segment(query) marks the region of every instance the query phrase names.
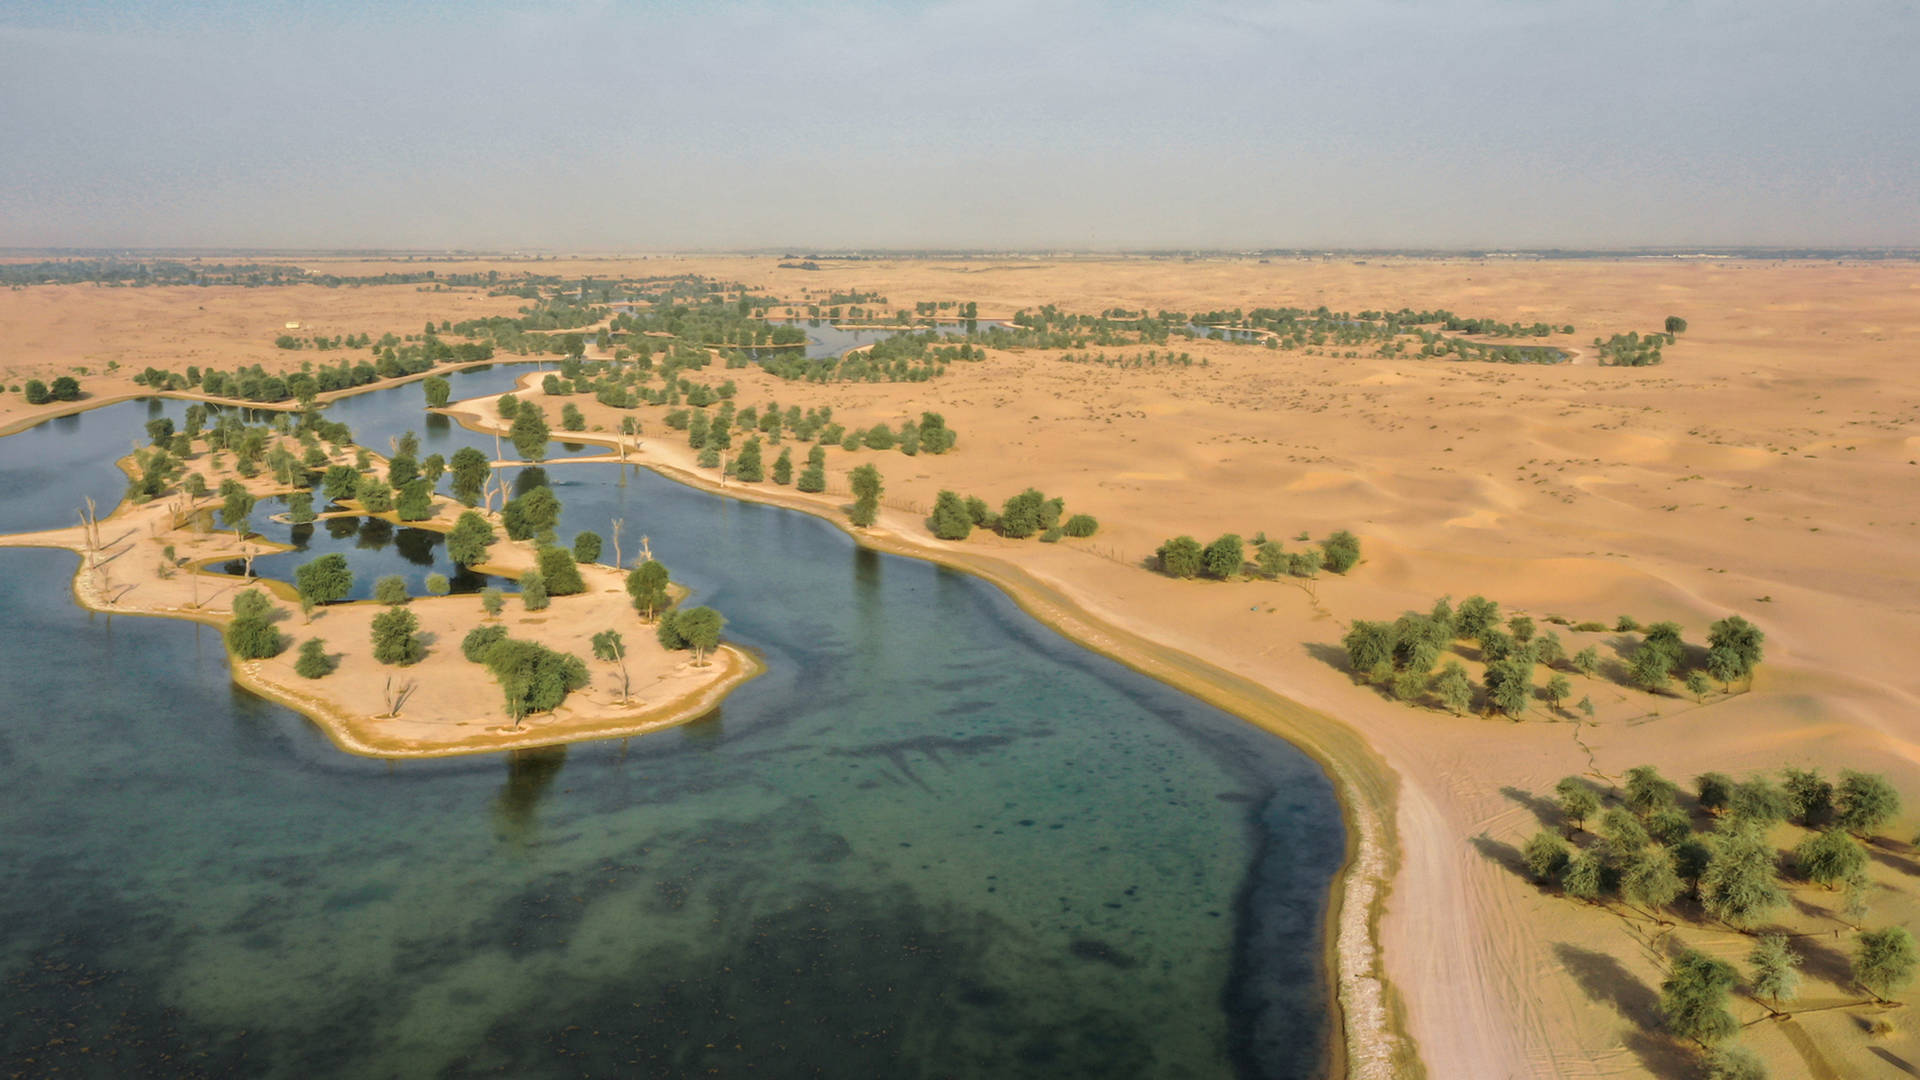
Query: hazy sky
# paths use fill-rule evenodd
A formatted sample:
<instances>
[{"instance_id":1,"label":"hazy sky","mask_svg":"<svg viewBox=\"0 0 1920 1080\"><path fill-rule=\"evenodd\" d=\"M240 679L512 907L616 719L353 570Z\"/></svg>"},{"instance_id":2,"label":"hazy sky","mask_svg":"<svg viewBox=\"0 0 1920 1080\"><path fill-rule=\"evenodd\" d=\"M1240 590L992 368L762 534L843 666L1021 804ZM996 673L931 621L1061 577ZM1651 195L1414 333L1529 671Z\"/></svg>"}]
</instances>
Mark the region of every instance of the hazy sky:
<instances>
[{"instance_id":1,"label":"hazy sky","mask_svg":"<svg viewBox=\"0 0 1920 1080\"><path fill-rule=\"evenodd\" d=\"M211 246L612 249L662 248L1869 245L1920 246L1920 6L1910 2L1542 2L1080 3L1058 0L915 3L103 3L0 0L0 246Z\"/></svg>"}]
</instances>

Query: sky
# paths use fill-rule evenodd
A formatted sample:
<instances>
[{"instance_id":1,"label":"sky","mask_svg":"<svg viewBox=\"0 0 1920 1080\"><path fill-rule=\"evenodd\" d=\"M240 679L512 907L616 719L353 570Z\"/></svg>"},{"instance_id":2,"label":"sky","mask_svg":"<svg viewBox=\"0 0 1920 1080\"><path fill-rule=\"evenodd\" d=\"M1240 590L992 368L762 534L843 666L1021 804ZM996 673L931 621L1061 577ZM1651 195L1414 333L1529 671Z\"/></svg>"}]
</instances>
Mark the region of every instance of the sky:
<instances>
[{"instance_id":1,"label":"sky","mask_svg":"<svg viewBox=\"0 0 1920 1080\"><path fill-rule=\"evenodd\" d=\"M1372 0L1183 3L980 0L916 3L283 3L0 1L0 246L609 251L647 250L1457 248L1795 246L1920 247L1920 9L1910 1Z\"/></svg>"}]
</instances>

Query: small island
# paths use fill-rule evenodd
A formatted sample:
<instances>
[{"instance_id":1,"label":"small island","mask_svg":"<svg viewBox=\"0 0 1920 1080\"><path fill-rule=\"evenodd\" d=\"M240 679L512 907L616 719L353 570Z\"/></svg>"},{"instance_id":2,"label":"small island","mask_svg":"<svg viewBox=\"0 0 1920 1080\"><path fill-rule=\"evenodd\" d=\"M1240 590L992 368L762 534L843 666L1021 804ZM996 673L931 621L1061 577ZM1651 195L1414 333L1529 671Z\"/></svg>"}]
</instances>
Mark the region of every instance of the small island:
<instances>
[{"instance_id":1,"label":"small island","mask_svg":"<svg viewBox=\"0 0 1920 1080\"><path fill-rule=\"evenodd\" d=\"M707 716L732 690L764 670L751 653L718 640L725 620L709 608L680 609L685 593L647 552L631 571L601 562L603 540L590 532L563 548L552 533L559 503L543 484L514 499L477 452L456 455L454 488L471 503L432 490L446 463L401 440L389 458L354 445L349 431L314 414L281 414L262 426L194 406L180 432L164 419L148 424L153 443L118 462L129 477L128 497L107 517L83 507L73 528L0 536L0 547L61 547L81 554L73 593L91 611L191 619L222 628L237 683L309 716L342 751L382 758L443 757L640 735ZM251 528L270 498L286 504L275 520L297 529L348 517L444 533L455 565L519 587L451 595L445 575L428 575L426 595L411 595L400 577L382 578L370 599L348 600L355 583L343 555L322 555L300 566L293 582L254 576L255 559L292 548L260 537ZM317 492L329 508L314 512Z\"/></svg>"}]
</instances>

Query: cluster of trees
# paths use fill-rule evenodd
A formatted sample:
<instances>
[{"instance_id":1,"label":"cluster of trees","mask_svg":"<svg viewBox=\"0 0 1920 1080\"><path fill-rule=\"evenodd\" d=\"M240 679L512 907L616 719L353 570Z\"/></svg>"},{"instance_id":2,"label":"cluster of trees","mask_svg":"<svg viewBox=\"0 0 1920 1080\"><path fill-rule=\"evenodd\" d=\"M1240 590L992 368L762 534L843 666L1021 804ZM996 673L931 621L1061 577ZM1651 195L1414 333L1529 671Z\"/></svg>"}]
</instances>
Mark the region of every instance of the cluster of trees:
<instances>
[{"instance_id":1,"label":"cluster of trees","mask_svg":"<svg viewBox=\"0 0 1920 1080\"><path fill-rule=\"evenodd\" d=\"M1399 700L1418 705L1430 694L1457 715L1473 704L1475 687L1462 664L1451 660L1435 672L1435 665L1459 641L1475 642L1484 666L1485 708L1518 720L1539 696L1557 711L1573 689L1563 670L1593 678L1601 669L1598 648L1590 646L1569 655L1555 631L1538 632L1531 617L1517 614L1503 621L1498 603L1476 595L1453 607L1448 597L1439 599L1430 613L1407 612L1392 622L1355 620L1342 640L1353 675L1387 690ZM1682 642L1679 624L1661 623L1651 626L1629 665L1629 680L1645 689L1660 690L1680 676L1689 691L1701 696L1711 689L1704 672L1685 667L1693 652ZM1705 668L1726 683L1749 677L1763 655L1764 633L1735 614L1711 625ZM1545 685L1536 685L1536 668L1544 664L1550 673ZM1639 626L1624 616L1618 626L1624 632ZM1589 717L1595 710L1587 697L1579 705ZM1603 624L1585 623L1576 630L1603 630Z\"/></svg>"},{"instance_id":2,"label":"cluster of trees","mask_svg":"<svg viewBox=\"0 0 1920 1080\"><path fill-rule=\"evenodd\" d=\"M821 383L837 381L870 382L923 382L944 374L951 363L984 360L985 350L970 342L953 343L953 338L934 329L918 333L900 333L864 348L852 349L838 356L807 357L802 349L771 355L760 360L765 371L785 379Z\"/></svg>"},{"instance_id":3,"label":"cluster of trees","mask_svg":"<svg viewBox=\"0 0 1920 1080\"><path fill-rule=\"evenodd\" d=\"M1090 515L1078 514L1064 518L1065 502L1061 497L1048 498L1037 489L1030 488L1005 500L997 514L979 497L962 497L949 489L940 491L927 525L937 538L948 540L965 540L977 526L1011 539L1023 539L1038 535L1042 542L1053 543L1064 537L1088 538L1097 532L1099 522Z\"/></svg>"},{"instance_id":4,"label":"cluster of trees","mask_svg":"<svg viewBox=\"0 0 1920 1080\"><path fill-rule=\"evenodd\" d=\"M1062 353L1057 358L1066 363L1085 364L1124 369L1156 368L1161 366L1176 367L1193 367L1196 359L1189 353L1168 351L1163 353L1155 348L1129 354L1108 355L1104 350L1099 352ZM1204 366L1208 366L1204 357L1200 362Z\"/></svg>"},{"instance_id":5,"label":"cluster of trees","mask_svg":"<svg viewBox=\"0 0 1920 1080\"><path fill-rule=\"evenodd\" d=\"M1683 806L1679 787L1648 765L1628 770L1623 789L1600 791L1582 777L1565 777L1554 790L1565 831L1543 829L1526 842L1521 855L1528 873L1540 884L1591 904L1615 904L1654 918L1703 916L1750 934L1789 903L1781 882L1781 853L1767 840L1770 830L1788 820L1803 829L1803 838L1787 855L1794 877L1842 893L1839 917L1856 929L1852 979L1880 1001L1909 983L1920 964L1912 938L1904 928L1865 929L1869 907L1868 855L1860 839L1899 816L1900 796L1882 775L1844 771L1835 785L1815 769L1790 768L1741 780L1716 772L1694 778L1694 809ZM1733 966L1690 949L1676 958L1661 993L1661 1010L1672 1033L1708 1048L1729 1040L1740 1028L1726 1009L1727 994L1740 980ZM1800 959L1783 933L1760 933L1749 956L1748 992L1774 1010L1798 995ZM1712 822L1706 833L1695 832L1696 815Z\"/></svg>"},{"instance_id":6,"label":"cluster of trees","mask_svg":"<svg viewBox=\"0 0 1920 1080\"><path fill-rule=\"evenodd\" d=\"M1284 576L1312 578L1323 568L1343 575L1357 563L1361 554L1358 538L1343 529L1321 541L1318 549L1310 548L1288 553L1281 542L1259 532L1251 542L1254 558L1250 573L1247 555L1249 544L1239 534L1223 534L1205 547L1186 534L1166 541L1155 552L1155 562L1160 571L1169 576L1186 579L1202 577L1225 581L1251 576L1274 580Z\"/></svg>"},{"instance_id":7,"label":"cluster of trees","mask_svg":"<svg viewBox=\"0 0 1920 1080\"><path fill-rule=\"evenodd\" d=\"M1602 366L1650 366L1662 363L1662 346L1673 344L1674 333L1654 333L1643 337L1635 331L1623 334L1615 334L1604 340L1596 337L1592 343L1597 353L1597 362Z\"/></svg>"},{"instance_id":8,"label":"cluster of trees","mask_svg":"<svg viewBox=\"0 0 1920 1080\"><path fill-rule=\"evenodd\" d=\"M23 392L26 402L35 405L47 404L56 401L75 401L80 399L82 392L80 385L75 377L63 375L52 380L51 386L38 379L29 379L24 383Z\"/></svg>"},{"instance_id":9,"label":"cluster of trees","mask_svg":"<svg viewBox=\"0 0 1920 1080\"><path fill-rule=\"evenodd\" d=\"M551 649L541 644L509 637L505 627L496 624L476 627L467 634L461 645L463 656L470 661L484 666L500 685L506 710L517 728L529 714L539 712L550 713L562 705L570 693L585 686L589 680L586 666L579 657Z\"/></svg>"}]
</instances>

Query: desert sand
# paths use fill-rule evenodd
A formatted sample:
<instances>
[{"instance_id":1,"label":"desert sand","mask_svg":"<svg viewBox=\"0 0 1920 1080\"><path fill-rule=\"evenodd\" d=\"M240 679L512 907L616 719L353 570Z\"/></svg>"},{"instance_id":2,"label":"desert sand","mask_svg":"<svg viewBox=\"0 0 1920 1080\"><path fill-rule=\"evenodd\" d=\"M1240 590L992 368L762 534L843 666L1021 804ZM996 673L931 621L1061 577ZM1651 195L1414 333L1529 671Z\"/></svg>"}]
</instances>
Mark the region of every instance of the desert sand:
<instances>
[{"instance_id":1,"label":"desert sand","mask_svg":"<svg viewBox=\"0 0 1920 1080\"><path fill-rule=\"evenodd\" d=\"M1178 343L1207 367L1122 369L1066 363L1046 351L999 352L923 384L797 384L748 369L703 374L739 383L738 404L830 405L849 427L942 412L961 440L948 456L828 450L829 492L814 499L772 484L726 484L727 493L802 506L843 521L847 470L871 461L887 479L882 519L863 541L954 563L995 580L1081 641L1218 701L1294 740L1325 762L1346 798L1355 845L1336 937L1349 1069L1356 1076L1406 1075L1413 1055L1431 1077L1684 1075L1687 1057L1660 1032L1652 1003L1675 939L1739 960L1745 938L1635 920L1545 893L1513 872L1507 854L1552 815L1534 808L1565 774L1615 782L1628 767L1650 762L1683 783L1696 773L1813 765L1883 771L1912 799L1920 798L1920 669L1904 660L1920 628L1920 381L1908 361L1920 339L1920 268L1912 264L1712 261L1274 260L861 261L784 271L771 259L713 257L543 262L548 273L703 273L800 301L834 288L880 291L894 306L941 299L978 302L983 320L1046 303L1089 314L1114 306L1195 311L1237 307L1448 308L1463 315L1575 325L1575 342L1685 317L1691 325L1658 368L1504 366L1415 359L1340 359L1209 342ZM1711 620L1739 612L1767 632L1767 658L1750 692L1693 699L1626 689L1617 675L1633 636L1559 630L1569 649L1599 647L1603 672L1574 686L1598 706L1593 725L1536 707L1525 723L1404 706L1352 681L1338 643L1347 625L1478 593L1540 619L1678 621L1697 644ZM1919 1026L1895 1012L1893 1034L1870 1038L1865 1025L1883 1014L1848 983L1833 895L1794 882L1791 928L1809 935L1808 985L1794 1020L1755 1022L1742 1037L1783 1076L1871 1076L1920 1060ZM1346 527L1363 540L1362 564L1318 583L1173 581L1143 568L1154 547L1172 535L1324 535ZM982 535L952 545L933 539L922 520L942 487L1000 502L1030 485L1101 521L1098 536L1048 545ZM1888 841L1875 849L1873 925L1901 924L1918 913L1914 851ZM718 488L655 407L629 452L664 472ZM26 290L0 295L0 329L47 316L21 308ZM614 430L619 414L574 395L591 426ZM1911 836L1912 812L1884 834ZM1743 1021L1765 1012L1742 998Z\"/></svg>"}]
</instances>

